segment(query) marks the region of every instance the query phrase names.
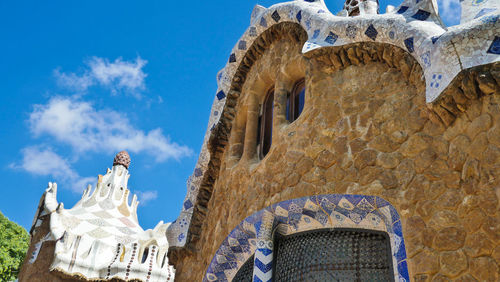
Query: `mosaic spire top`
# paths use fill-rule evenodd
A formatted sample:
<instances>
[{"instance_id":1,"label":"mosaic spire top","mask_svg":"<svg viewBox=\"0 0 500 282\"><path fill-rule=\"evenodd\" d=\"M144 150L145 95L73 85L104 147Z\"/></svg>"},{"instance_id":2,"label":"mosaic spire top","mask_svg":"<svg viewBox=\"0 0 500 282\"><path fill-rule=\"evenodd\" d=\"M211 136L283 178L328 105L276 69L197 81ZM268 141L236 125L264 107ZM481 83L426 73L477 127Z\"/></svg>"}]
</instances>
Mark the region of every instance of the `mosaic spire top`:
<instances>
[{"instance_id":1,"label":"mosaic spire top","mask_svg":"<svg viewBox=\"0 0 500 282\"><path fill-rule=\"evenodd\" d=\"M120 151L115 157L113 161L113 166L118 165L122 165L127 169L128 169L131 162L130 156L127 151Z\"/></svg>"}]
</instances>

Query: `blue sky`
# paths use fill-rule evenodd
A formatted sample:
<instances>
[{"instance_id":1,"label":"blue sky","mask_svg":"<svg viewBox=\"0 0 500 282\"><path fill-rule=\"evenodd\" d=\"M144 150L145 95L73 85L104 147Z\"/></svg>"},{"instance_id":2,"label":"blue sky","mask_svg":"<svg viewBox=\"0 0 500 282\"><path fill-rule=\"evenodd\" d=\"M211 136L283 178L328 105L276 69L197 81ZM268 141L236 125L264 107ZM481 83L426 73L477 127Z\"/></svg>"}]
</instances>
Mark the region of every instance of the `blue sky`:
<instances>
[{"instance_id":1,"label":"blue sky","mask_svg":"<svg viewBox=\"0 0 500 282\"><path fill-rule=\"evenodd\" d=\"M85 182L96 181L97 174L104 174L118 151L128 149L132 159L129 189L138 194L142 203L138 212L140 222L144 228L153 228L159 220L173 221L179 213L185 194L185 183L194 168L202 142L216 88L215 75L225 64L232 47L248 26L253 5L258 4L267 7L279 1L218 1L0 1L0 52L3 56L0 71L0 172L2 181L0 209L6 216L29 229L40 197L50 181L58 182L58 200L64 202L66 208L72 207L81 196ZM458 0L440 1L440 11L447 26L457 24L459 16ZM325 1L334 14L340 11L343 1ZM400 1L381 1L381 12L388 3L398 7Z\"/></svg>"}]
</instances>

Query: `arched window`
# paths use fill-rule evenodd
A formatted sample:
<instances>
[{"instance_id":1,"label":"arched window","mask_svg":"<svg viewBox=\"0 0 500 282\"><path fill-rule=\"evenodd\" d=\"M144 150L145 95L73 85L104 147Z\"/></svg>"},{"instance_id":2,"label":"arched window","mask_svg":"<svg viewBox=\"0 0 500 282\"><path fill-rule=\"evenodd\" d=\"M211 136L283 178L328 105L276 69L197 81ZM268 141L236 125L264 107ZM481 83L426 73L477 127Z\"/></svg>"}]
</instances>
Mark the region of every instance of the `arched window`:
<instances>
[{"instance_id":1,"label":"arched window","mask_svg":"<svg viewBox=\"0 0 500 282\"><path fill-rule=\"evenodd\" d=\"M305 99L305 83L304 79L299 80L294 86L293 90L287 98L287 103L286 108L287 106L286 116L288 121L291 122L295 121L300 115L304 107Z\"/></svg>"},{"instance_id":2,"label":"arched window","mask_svg":"<svg viewBox=\"0 0 500 282\"><path fill-rule=\"evenodd\" d=\"M265 156L269 151L271 146L272 140L272 125L273 121L274 99L274 88L268 91L261 108L261 114L259 118L258 146L259 148L259 156L262 160Z\"/></svg>"}]
</instances>

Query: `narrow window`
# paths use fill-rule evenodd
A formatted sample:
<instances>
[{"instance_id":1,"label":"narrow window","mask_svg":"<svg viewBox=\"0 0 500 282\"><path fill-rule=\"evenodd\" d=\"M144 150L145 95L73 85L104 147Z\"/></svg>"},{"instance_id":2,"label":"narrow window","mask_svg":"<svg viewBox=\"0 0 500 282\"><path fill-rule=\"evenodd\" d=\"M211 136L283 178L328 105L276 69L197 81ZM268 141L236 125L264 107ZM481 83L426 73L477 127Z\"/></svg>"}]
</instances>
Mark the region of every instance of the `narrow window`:
<instances>
[{"instance_id":1,"label":"narrow window","mask_svg":"<svg viewBox=\"0 0 500 282\"><path fill-rule=\"evenodd\" d=\"M267 94L264 100L261 110L261 115L259 119L259 130L258 134L259 152L260 159L264 158L269 151L271 146L272 138L272 124L273 120L274 100L274 89L271 89Z\"/></svg>"},{"instance_id":2,"label":"narrow window","mask_svg":"<svg viewBox=\"0 0 500 282\"><path fill-rule=\"evenodd\" d=\"M305 82L303 78L295 84L293 89L287 99L287 111L286 116L288 121L291 122L295 121L300 115L304 107L305 99Z\"/></svg>"}]
</instances>

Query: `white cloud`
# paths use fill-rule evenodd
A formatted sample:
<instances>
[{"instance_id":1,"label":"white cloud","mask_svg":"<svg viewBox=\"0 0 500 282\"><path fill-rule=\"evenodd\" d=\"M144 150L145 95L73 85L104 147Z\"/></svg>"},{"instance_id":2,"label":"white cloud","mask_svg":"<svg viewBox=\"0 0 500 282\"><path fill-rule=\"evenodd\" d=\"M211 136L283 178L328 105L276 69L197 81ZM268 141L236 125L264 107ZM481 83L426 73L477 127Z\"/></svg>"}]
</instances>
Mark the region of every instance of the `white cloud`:
<instances>
[{"instance_id":1,"label":"white cloud","mask_svg":"<svg viewBox=\"0 0 500 282\"><path fill-rule=\"evenodd\" d=\"M139 205L145 205L149 202L158 198L158 192L156 191L135 191L136 195L138 196L138 200L140 201Z\"/></svg>"},{"instance_id":2,"label":"white cloud","mask_svg":"<svg viewBox=\"0 0 500 282\"><path fill-rule=\"evenodd\" d=\"M450 23L454 25L459 23L460 22L460 18L461 8L459 0L438 0L439 13L441 17L445 22Z\"/></svg>"},{"instance_id":3,"label":"white cloud","mask_svg":"<svg viewBox=\"0 0 500 282\"><path fill-rule=\"evenodd\" d=\"M10 167L14 169L22 169L34 175L49 176L53 177L57 181L62 182L63 187L67 187L76 192L81 192L86 188L87 184L91 184L95 183L95 177L82 177L75 171L71 167L69 162L57 154L50 148L42 148L37 146L23 148L21 152L23 157L20 163L16 163L10 164Z\"/></svg>"},{"instance_id":4,"label":"white cloud","mask_svg":"<svg viewBox=\"0 0 500 282\"><path fill-rule=\"evenodd\" d=\"M77 91L86 91L89 87L97 85L103 86L111 90L114 95L123 90L139 98L141 91L145 89L145 79L147 75L141 70L148 62L138 57L133 61L122 61L121 57L112 62L105 58L93 57L84 63L87 65L82 74L68 73L61 72L55 69L54 74L59 85Z\"/></svg>"},{"instance_id":5,"label":"white cloud","mask_svg":"<svg viewBox=\"0 0 500 282\"><path fill-rule=\"evenodd\" d=\"M135 128L125 115L115 111L106 109L96 110L91 103L64 97L52 98L46 105L35 105L34 109L29 118L29 126L31 131L35 136L48 135L57 141L71 146L74 151L79 154L87 152L114 152L125 150L135 153L145 152L153 156L159 162L172 158L176 159L191 155L192 151L187 147L170 141L159 128L146 132Z\"/></svg>"}]
</instances>

